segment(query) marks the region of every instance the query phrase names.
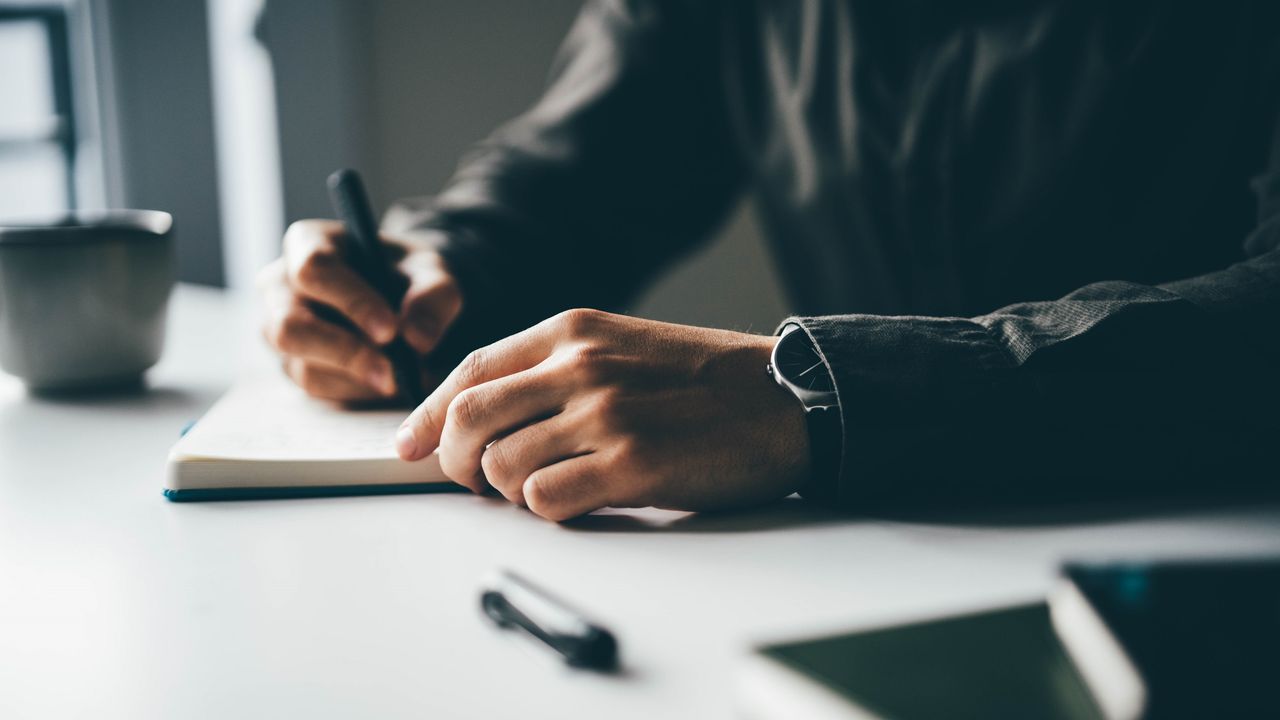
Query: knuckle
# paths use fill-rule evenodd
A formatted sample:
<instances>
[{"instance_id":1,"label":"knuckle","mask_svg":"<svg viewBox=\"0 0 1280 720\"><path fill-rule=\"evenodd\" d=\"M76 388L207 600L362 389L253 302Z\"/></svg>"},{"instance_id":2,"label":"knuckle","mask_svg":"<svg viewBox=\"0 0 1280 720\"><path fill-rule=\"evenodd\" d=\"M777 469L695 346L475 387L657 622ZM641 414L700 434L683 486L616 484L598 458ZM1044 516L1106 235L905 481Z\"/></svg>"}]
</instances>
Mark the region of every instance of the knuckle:
<instances>
[{"instance_id":1,"label":"knuckle","mask_svg":"<svg viewBox=\"0 0 1280 720\"><path fill-rule=\"evenodd\" d=\"M445 318L450 314L447 310L447 303L436 293L432 291L424 292L418 289L411 288L405 297L402 303L405 312L416 319L427 320L429 319L433 321L437 318Z\"/></svg>"},{"instance_id":2,"label":"knuckle","mask_svg":"<svg viewBox=\"0 0 1280 720\"><path fill-rule=\"evenodd\" d=\"M480 464L482 472L489 483L508 499L514 502L520 500L523 478L517 476L514 472L509 450L503 448L503 443L498 442L492 445L482 453Z\"/></svg>"},{"instance_id":3,"label":"knuckle","mask_svg":"<svg viewBox=\"0 0 1280 720\"><path fill-rule=\"evenodd\" d=\"M332 246L320 225L315 220L299 220L290 224L286 230L282 242L283 256L291 263L297 262Z\"/></svg>"},{"instance_id":4,"label":"knuckle","mask_svg":"<svg viewBox=\"0 0 1280 720\"><path fill-rule=\"evenodd\" d=\"M263 335L269 345L278 352L288 355L288 352L284 345L284 326L282 322L276 322L263 327Z\"/></svg>"},{"instance_id":5,"label":"knuckle","mask_svg":"<svg viewBox=\"0 0 1280 720\"><path fill-rule=\"evenodd\" d=\"M274 346L279 350L287 354L294 354L301 349L302 339L310 322L309 316L301 309L295 308L285 314L273 329L271 339Z\"/></svg>"},{"instance_id":6,"label":"knuckle","mask_svg":"<svg viewBox=\"0 0 1280 720\"><path fill-rule=\"evenodd\" d=\"M408 425L416 440L420 441L433 430L438 433L443 434L444 429L440 423L444 418L437 418L431 403L424 402L412 413Z\"/></svg>"},{"instance_id":7,"label":"knuckle","mask_svg":"<svg viewBox=\"0 0 1280 720\"><path fill-rule=\"evenodd\" d=\"M314 393L320 389L320 379L314 367L304 363L299 363L294 370L294 378L298 385L310 393Z\"/></svg>"},{"instance_id":8,"label":"knuckle","mask_svg":"<svg viewBox=\"0 0 1280 720\"><path fill-rule=\"evenodd\" d=\"M630 422L621 398L621 394L616 390L608 389L599 392L590 406L590 411L598 424L607 434L617 434L624 433L630 428Z\"/></svg>"},{"instance_id":9,"label":"knuckle","mask_svg":"<svg viewBox=\"0 0 1280 720\"><path fill-rule=\"evenodd\" d=\"M482 348L470 352L461 362L458 367L458 371L460 378L465 382L471 382L484 375L485 368L489 362L486 349Z\"/></svg>"},{"instance_id":10,"label":"knuckle","mask_svg":"<svg viewBox=\"0 0 1280 720\"><path fill-rule=\"evenodd\" d=\"M285 230L283 242L287 246L310 245L328 240L332 233L330 228L337 227L336 221L313 218L305 218L291 222Z\"/></svg>"},{"instance_id":11,"label":"knuckle","mask_svg":"<svg viewBox=\"0 0 1280 720\"><path fill-rule=\"evenodd\" d=\"M283 245L287 253L296 250L300 243L304 242L308 233L309 224L305 221L300 220L293 222L287 227L283 237Z\"/></svg>"},{"instance_id":12,"label":"knuckle","mask_svg":"<svg viewBox=\"0 0 1280 720\"><path fill-rule=\"evenodd\" d=\"M619 466L628 468L631 476L638 480L634 485L643 486L652 478L656 476L657 470L654 460L654 456L645 445L643 441L633 435L626 435L619 439L615 453L615 461Z\"/></svg>"},{"instance_id":13,"label":"knuckle","mask_svg":"<svg viewBox=\"0 0 1280 720\"><path fill-rule=\"evenodd\" d=\"M503 465L498 456L501 451L497 449L496 443L483 451L480 461L482 471L491 484L496 487L501 484L505 477Z\"/></svg>"},{"instance_id":14,"label":"knuckle","mask_svg":"<svg viewBox=\"0 0 1280 720\"><path fill-rule=\"evenodd\" d=\"M404 326L404 339L416 350L424 354L430 351L443 335L443 330L431 317L412 317Z\"/></svg>"},{"instance_id":15,"label":"knuckle","mask_svg":"<svg viewBox=\"0 0 1280 720\"><path fill-rule=\"evenodd\" d=\"M609 362L608 355L601 347L586 343L574 346L567 351L565 361L569 369L583 382L590 385L602 384L607 380L609 373Z\"/></svg>"},{"instance_id":16,"label":"knuckle","mask_svg":"<svg viewBox=\"0 0 1280 720\"><path fill-rule=\"evenodd\" d=\"M459 314L461 310L463 302L463 297L461 289L457 283L451 277L445 282L441 283L438 292L438 297L439 307L443 315L451 318Z\"/></svg>"},{"instance_id":17,"label":"knuckle","mask_svg":"<svg viewBox=\"0 0 1280 720\"><path fill-rule=\"evenodd\" d=\"M362 323L373 318L378 313L378 307L376 302L370 297L361 295L357 295L348 299L346 306L345 311L349 318L358 323Z\"/></svg>"},{"instance_id":18,"label":"knuckle","mask_svg":"<svg viewBox=\"0 0 1280 720\"><path fill-rule=\"evenodd\" d=\"M440 335L446 327L456 319L460 313L462 304L460 298L446 297L435 295L424 295L407 300L404 306L410 322L417 330L426 336Z\"/></svg>"},{"instance_id":19,"label":"knuckle","mask_svg":"<svg viewBox=\"0 0 1280 720\"><path fill-rule=\"evenodd\" d=\"M375 352L355 340L346 338L338 342L335 349L338 362L348 371L363 375L375 369L377 360Z\"/></svg>"},{"instance_id":20,"label":"knuckle","mask_svg":"<svg viewBox=\"0 0 1280 720\"><path fill-rule=\"evenodd\" d=\"M581 336L586 334L602 320L607 314L602 311L586 308L576 308L562 311L553 319L564 334L571 336Z\"/></svg>"},{"instance_id":21,"label":"knuckle","mask_svg":"<svg viewBox=\"0 0 1280 720\"><path fill-rule=\"evenodd\" d=\"M356 294L347 299L346 306L349 316L353 319L363 319L373 314L376 310L376 304L371 297L361 294Z\"/></svg>"},{"instance_id":22,"label":"knuckle","mask_svg":"<svg viewBox=\"0 0 1280 720\"><path fill-rule=\"evenodd\" d=\"M419 302L444 314L451 314L460 308L462 301L461 289L451 275L443 274L428 281L422 281L411 287L407 296L409 302Z\"/></svg>"},{"instance_id":23,"label":"knuckle","mask_svg":"<svg viewBox=\"0 0 1280 720\"><path fill-rule=\"evenodd\" d=\"M548 484L541 472L534 472L523 485L524 500L528 508L537 515L557 522L568 518L564 514L564 510L556 500L553 494L547 491Z\"/></svg>"},{"instance_id":24,"label":"knuckle","mask_svg":"<svg viewBox=\"0 0 1280 720\"><path fill-rule=\"evenodd\" d=\"M475 480L467 470L467 465L455 450L448 446L442 446L437 453L442 472L453 481L471 489L475 489Z\"/></svg>"},{"instance_id":25,"label":"knuckle","mask_svg":"<svg viewBox=\"0 0 1280 720\"><path fill-rule=\"evenodd\" d=\"M304 287L316 287L325 283L334 260L334 255L321 250L317 250L308 254L299 262L294 276L297 283Z\"/></svg>"},{"instance_id":26,"label":"knuckle","mask_svg":"<svg viewBox=\"0 0 1280 720\"><path fill-rule=\"evenodd\" d=\"M482 407L479 395L474 390L468 389L456 395L450 403L447 412L448 422L461 431L465 431L475 426L482 411Z\"/></svg>"}]
</instances>

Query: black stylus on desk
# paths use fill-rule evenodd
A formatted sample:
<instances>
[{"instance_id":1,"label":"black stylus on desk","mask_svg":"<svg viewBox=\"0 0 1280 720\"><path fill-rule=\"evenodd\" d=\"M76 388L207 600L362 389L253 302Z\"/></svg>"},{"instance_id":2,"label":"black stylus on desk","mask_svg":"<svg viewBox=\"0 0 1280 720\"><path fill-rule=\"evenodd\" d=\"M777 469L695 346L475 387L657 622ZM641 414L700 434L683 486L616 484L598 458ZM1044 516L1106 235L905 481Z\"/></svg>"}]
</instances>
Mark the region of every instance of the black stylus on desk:
<instances>
[{"instance_id":1,"label":"black stylus on desk","mask_svg":"<svg viewBox=\"0 0 1280 720\"><path fill-rule=\"evenodd\" d=\"M336 212L345 225L350 242L346 245L346 260L358 274L380 293L394 312L399 310L404 295L404 284L391 267L378 234L378 228L374 213L359 174L353 169L340 169L330 175L327 182L331 200ZM400 398L416 406L425 398L416 356L411 347L399 336L382 349L390 361Z\"/></svg>"},{"instance_id":2,"label":"black stylus on desk","mask_svg":"<svg viewBox=\"0 0 1280 720\"><path fill-rule=\"evenodd\" d=\"M617 641L610 631L594 623L535 585L509 571L501 571L486 585L481 596L481 606L484 613L500 627L521 629L558 654L571 666L607 671L617 668Z\"/></svg>"}]
</instances>

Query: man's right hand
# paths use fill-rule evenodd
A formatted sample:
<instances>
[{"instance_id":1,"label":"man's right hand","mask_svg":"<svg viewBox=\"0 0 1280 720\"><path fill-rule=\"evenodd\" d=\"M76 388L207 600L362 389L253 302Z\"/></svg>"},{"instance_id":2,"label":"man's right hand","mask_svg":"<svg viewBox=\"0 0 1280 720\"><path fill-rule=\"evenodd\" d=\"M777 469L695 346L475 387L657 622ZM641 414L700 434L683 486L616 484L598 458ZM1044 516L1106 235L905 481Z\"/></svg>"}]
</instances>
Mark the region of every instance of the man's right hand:
<instances>
[{"instance_id":1,"label":"man's right hand","mask_svg":"<svg viewBox=\"0 0 1280 720\"><path fill-rule=\"evenodd\" d=\"M461 290L439 254L427 244L383 236L396 271L406 278L408 288L398 313L388 306L383 297L346 264L342 256L343 224L329 220L304 220L293 223L285 233L283 255L264 268L257 282L265 304L264 334L268 342L282 357L286 373L312 396L341 401L358 401L392 397L396 391L391 365L380 349L399 335L421 356L427 356L462 309ZM335 313L346 322L331 320Z\"/></svg>"}]
</instances>

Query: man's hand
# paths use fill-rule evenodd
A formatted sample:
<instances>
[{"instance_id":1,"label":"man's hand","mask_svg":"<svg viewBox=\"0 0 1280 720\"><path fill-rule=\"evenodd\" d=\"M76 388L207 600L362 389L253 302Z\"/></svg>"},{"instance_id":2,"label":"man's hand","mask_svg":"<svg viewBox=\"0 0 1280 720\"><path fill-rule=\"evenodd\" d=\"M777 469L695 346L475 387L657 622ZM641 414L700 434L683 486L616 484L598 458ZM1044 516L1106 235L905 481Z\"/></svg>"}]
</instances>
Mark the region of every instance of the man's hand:
<instances>
[{"instance_id":1,"label":"man's hand","mask_svg":"<svg viewBox=\"0 0 1280 720\"><path fill-rule=\"evenodd\" d=\"M491 485L510 501L557 522L603 507L655 506L699 510L754 504L782 497L798 489L809 468L808 435L800 404L770 379L765 370L775 338L647 321L593 310L571 310L469 355L405 421L396 439L401 458L415 461L438 449L442 469L451 479L479 493Z\"/></svg>"},{"instance_id":2,"label":"man's hand","mask_svg":"<svg viewBox=\"0 0 1280 720\"><path fill-rule=\"evenodd\" d=\"M394 396L396 389L390 364L380 349L399 335L423 357L432 350L461 309L462 298L457 284L434 249L384 237L398 271L407 279L407 290L398 313L342 259L343 224L333 220L306 220L292 223L284 238L284 254L261 271L258 282L267 309L263 335L282 356L287 374L312 396L341 401L369 400Z\"/></svg>"}]
</instances>

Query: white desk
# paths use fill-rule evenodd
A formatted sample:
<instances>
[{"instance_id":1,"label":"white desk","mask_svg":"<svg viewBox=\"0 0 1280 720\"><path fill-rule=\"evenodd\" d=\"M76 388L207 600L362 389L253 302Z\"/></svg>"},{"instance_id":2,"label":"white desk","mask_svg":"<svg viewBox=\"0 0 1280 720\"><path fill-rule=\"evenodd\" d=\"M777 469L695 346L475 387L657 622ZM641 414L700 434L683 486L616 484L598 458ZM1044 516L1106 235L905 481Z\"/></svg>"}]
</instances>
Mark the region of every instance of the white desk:
<instances>
[{"instance_id":1,"label":"white desk","mask_svg":"<svg viewBox=\"0 0 1280 720\"><path fill-rule=\"evenodd\" d=\"M215 292L182 287L175 299L167 357L151 374L151 392L133 397L54 401L28 397L15 380L0 375L0 717L229 717L714 718L731 716L735 660L754 641L1030 599L1046 591L1060 556L1138 553L1280 553L1280 509L1227 510L1055 523L956 521L935 524L840 519L815 513L796 502L745 517L691 518L677 513L622 511L572 527L556 526L503 503L464 494L181 505L166 503L160 491L166 452L187 420L197 417L245 366L265 361L247 313ZM616 678L570 671L489 625L478 613L476 584L497 565L515 568L592 612L619 634L626 672Z\"/></svg>"}]
</instances>

